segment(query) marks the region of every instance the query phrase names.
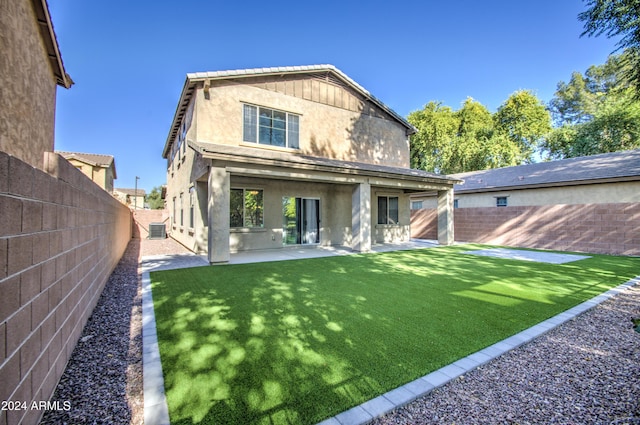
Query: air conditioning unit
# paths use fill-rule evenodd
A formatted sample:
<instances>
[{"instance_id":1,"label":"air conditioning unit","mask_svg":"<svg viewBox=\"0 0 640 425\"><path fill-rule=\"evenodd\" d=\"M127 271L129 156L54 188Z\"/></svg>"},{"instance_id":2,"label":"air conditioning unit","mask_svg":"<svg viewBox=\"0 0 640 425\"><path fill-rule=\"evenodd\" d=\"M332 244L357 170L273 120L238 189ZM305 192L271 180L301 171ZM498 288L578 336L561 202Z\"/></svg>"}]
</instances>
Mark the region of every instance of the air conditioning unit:
<instances>
[{"instance_id":1,"label":"air conditioning unit","mask_svg":"<svg viewBox=\"0 0 640 425\"><path fill-rule=\"evenodd\" d=\"M150 223L149 226L149 234L148 239L165 239L166 237L166 228L164 223Z\"/></svg>"}]
</instances>

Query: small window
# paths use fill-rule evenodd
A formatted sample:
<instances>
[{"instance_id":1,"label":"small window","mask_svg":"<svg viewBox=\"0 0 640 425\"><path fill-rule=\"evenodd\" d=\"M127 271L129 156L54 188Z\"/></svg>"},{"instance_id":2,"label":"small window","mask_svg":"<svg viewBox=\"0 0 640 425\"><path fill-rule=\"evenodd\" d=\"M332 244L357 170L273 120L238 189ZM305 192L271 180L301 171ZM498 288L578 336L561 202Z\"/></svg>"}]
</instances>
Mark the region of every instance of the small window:
<instances>
[{"instance_id":1,"label":"small window","mask_svg":"<svg viewBox=\"0 0 640 425\"><path fill-rule=\"evenodd\" d=\"M508 197L497 197L496 200L496 206L499 207L505 207L508 205L507 198Z\"/></svg>"},{"instance_id":2,"label":"small window","mask_svg":"<svg viewBox=\"0 0 640 425\"><path fill-rule=\"evenodd\" d=\"M260 228L264 226L263 209L264 211L263 190L253 189L231 189L230 198L230 227L235 228L239 228L243 227L250 228Z\"/></svg>"},{"instance_id":3,"label":"small window","mask_svg":"<svg viewBox=\"0 0 640 425\"><path fill-rule=\"evenodd\" d=\"M172 201L172 213L173 211L172 218L172 222L175 226L176 222L176 197L173 197Z\"/></svg>"},{"instance_id":4,"label":"small window","mask_svg":"<svg viewBox=\"0 0 640 425\"><path fill-rule=\"evenodd\" d=\"M459 201L458 199L454 199L454 208L459 208Z\"/></svg>"},{"instance_id":5,"label":"small window","mask_svg":"<svg viewBox=\"0 0 640 425\"><path fill-rule=\"evenodd\" d=\"M189 215L189 228L194 228L194 216L195 210L194 212L195 200L195 187L191 187L189 191L189 197L190 195L189 202L190 206Z\"/></svg>"},{"instance_id":6,"label":"small window","mask_svg":"<svg viewBox=\"0 0 640 425\"><path fill-rule=\"evenodd\" d=\"M184 210L183 197L183 193L180 193L180 226L183 227L184 225Z\"/></svg>"},{"instance_id":7,"label":"small window","mask_svg":"<svg viewBox=\"0 0 640 425\"><path fill-rule=\"evenodd\" d=\"M378 224L398 224L399 218L398 197L383 197L378 197Z\"/></svg>"},{"instance_id":8,"label":"small window","mask_svg":"<svg viewBox=\"0 0 640 425\"><path fill-rule=\"evenodd\" d=\"M415 210L422 209L423 207L423 201L412 201L411 204L411 209Z\"/></svg>"},{"instance_id":9,"label":"small window","mask_svg":"<svg viewBox=\"0 0 640 425\"><path fill-rule=\"evenodd\" d=\"M243 107L243 141L253 143L296 149L299 149L299 116L285 112L272 109L245 104Z\"/></svg>"}]
</instances>

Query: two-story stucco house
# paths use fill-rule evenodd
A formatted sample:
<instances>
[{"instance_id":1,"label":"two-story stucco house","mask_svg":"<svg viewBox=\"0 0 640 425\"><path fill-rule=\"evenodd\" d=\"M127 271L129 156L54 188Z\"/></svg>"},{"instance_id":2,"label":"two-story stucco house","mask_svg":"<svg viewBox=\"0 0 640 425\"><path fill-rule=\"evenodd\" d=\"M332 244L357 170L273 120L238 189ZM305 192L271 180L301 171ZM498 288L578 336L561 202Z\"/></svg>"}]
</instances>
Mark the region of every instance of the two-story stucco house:
<instances>
[{"instance_id":1,"label":"two-story stucco house","mask_svg":"<svg viewBox=\"0 0 640 425\"><path fill-rule=\"evenodd\" d=\"M117 177L114 157L110 155L56 151L74 166L82 172L99 186L111 194L114 189L114 181Z\"/></svg>"},{"instance_id":2,"label":"two-story stucco house","mask_svg":"<svg viewBox=\"0 0 640 425\"><path fill-rule=\"evenodd\" d=\"M73 81L66 72L46 0L13 1L0 1L0 151L10 154L35 167L44 169L45 152L54 152L55 114L57 87L71 88Z\"/></svg>"},{"instance_id":3,"label":"two-story stucco house","mask_svg":"<svg viewBox=\"0 0 640 425\"><path fill-rule=\"evenodd\" d=\"M409 168L409 137L415 130L408 122L331 64L310 66L253 69L188 74L163 152L167 162L167 205L171 215L170 228L171 236L195 252L207 252L211 263L228 262L231 252L301 245L339 245L365 252L375 243L407 241L410 237L410 193L431 190L438 192L440 225L439 242L445 244L453 243L453 185L459 180Z\"/></svg>"}]
</instances>

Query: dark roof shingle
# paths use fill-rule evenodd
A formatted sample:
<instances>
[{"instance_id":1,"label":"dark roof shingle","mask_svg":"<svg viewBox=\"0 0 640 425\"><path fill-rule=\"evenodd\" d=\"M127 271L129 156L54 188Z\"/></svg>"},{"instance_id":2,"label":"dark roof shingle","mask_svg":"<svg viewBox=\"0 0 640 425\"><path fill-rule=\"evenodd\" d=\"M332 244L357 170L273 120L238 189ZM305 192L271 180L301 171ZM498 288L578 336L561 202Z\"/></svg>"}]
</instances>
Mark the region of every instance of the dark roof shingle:
<instances>
[{"instance_id":1,"label":"dark roof shingle","mask_svg":"<svg viewBox=\"0 0 640 425\"><path fill-rule=\"evenodd\" d=\"M456 192L500 190L510 188L523 188L531 186L552 186L572 184L579 184L583 182L592 182L596 180L640 180L640 150L633 150L560 160L494 169L454 174L449 176L464 180L463 184L455 185Z\"/></svg>"}]
</instances>

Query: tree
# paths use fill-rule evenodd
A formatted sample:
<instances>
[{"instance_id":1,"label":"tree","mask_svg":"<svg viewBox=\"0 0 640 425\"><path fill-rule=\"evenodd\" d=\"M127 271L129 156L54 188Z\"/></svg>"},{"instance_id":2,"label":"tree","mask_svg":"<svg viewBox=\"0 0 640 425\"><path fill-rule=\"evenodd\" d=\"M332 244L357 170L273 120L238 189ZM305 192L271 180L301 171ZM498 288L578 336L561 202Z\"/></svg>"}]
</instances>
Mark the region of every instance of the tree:
<instances>
[{"instance_id":1,"label":"tree","mask_svg":"<svg viewBox=\"0 0 640 425\"><path fill-rule=\"evenodd\" d=\"M516 165L521 153L517 145L503 135L496 131L493 116L484 105L470 98L463 103L461 110L456 111L438 102L430 102L421 110L413 112L407 118L419 131L411 137L411 167L441 173L456 173L512 165Z\"/></svg>"},{"instance_id":2,"label":"tree","mask_svg":"<svg viewBox=\"0 0 640 425\"><path fill-rule=\"evenodd\" d=\"M626 67L626 62L624 55L611 55L604 65L593 65L588 68L584 75L578 72L573 72L569 83L559 82L554 97L549 104L549 109L553 116L554 122L557 126L578 124L591 121L597 112L610 96L621 94L629 89L629 85L624 75Z\"/></svg>"},{"instance_id":3,"label":"tree","mask_svg":"<svg viewBox=\"0 0 640 425\"><path fill-rule=\"evenodd\" d=\"M445 172L447 165L457 127L457 123L453 111L439 102L430 101L422 110L411 112L408 117L408 121L417 128L418 132L411 137L410 149L411 167L434 172Z\"/></svg>"},{"instance_id":4,"label":"tree","mask_svg":"<svg viewBox=\"0 0 640 425\"><path fill-rule=\"evenodd\" d=\"M609 38L621 36L620 40L615 44L619 47L615 51L623 50L626 54L624 58L626 65L624 74L629 83L634 87L634 97L640 101L640 0L585 0L589 8L578 15L578 19L584 22L584 32L580 35L595 36L605 35Z\"/></svg>"},{"instance_id":5,"label":"tree","mask_svg":"<svg viewBox=\"0 0 640 425\"><path fill-rule=\"evenodd\" d=\"M512 94L499 108L494 117L496 131L518 146L520 153L517 159L517 163L532 162L534 153L543 139L551 130L551 117L544 105L531 91L525 90L519 90Z\"/></svg>"},{"instance_id":6,"label":"tree","mask_svg":"<svg viewBox=\"0 0 640 425\"><path fill-rule=\"evenodd\" d=\"M145 201L149 204L150 209L164 209L164 201L162 198L162 187L158 186L152 189L150 193L146 195Z\"/></svg>"},{"instance_id":7,"label":"tree","mask_svg":"<svg viewBox=\"0 0 640 425\"><path fill-rule=\"evenodd\" d=\"M626 53L620 55L611 55L604 65L592 66L583 74L574 72L569 83L560 82L554 97L548 105L557 127L552 131L542 147L549 158L558 159L640 148L640 100L634 99L634 90L629 84L625 74L628 63L625 59Z\"/></svg>"},{"instance_id":8,"label":"tree","mask_svg":"<svg viewBox=\"0 0 640 425\"><path fill-rule=\"evenodd\" d=\"M612 100L603 106L591 121L574 125L566 125L553 131L547 142L547 148L550 158L568 158L640 148L640 102L635 102L631 104L620 104Z\"/></svg>"}]
</instances>

